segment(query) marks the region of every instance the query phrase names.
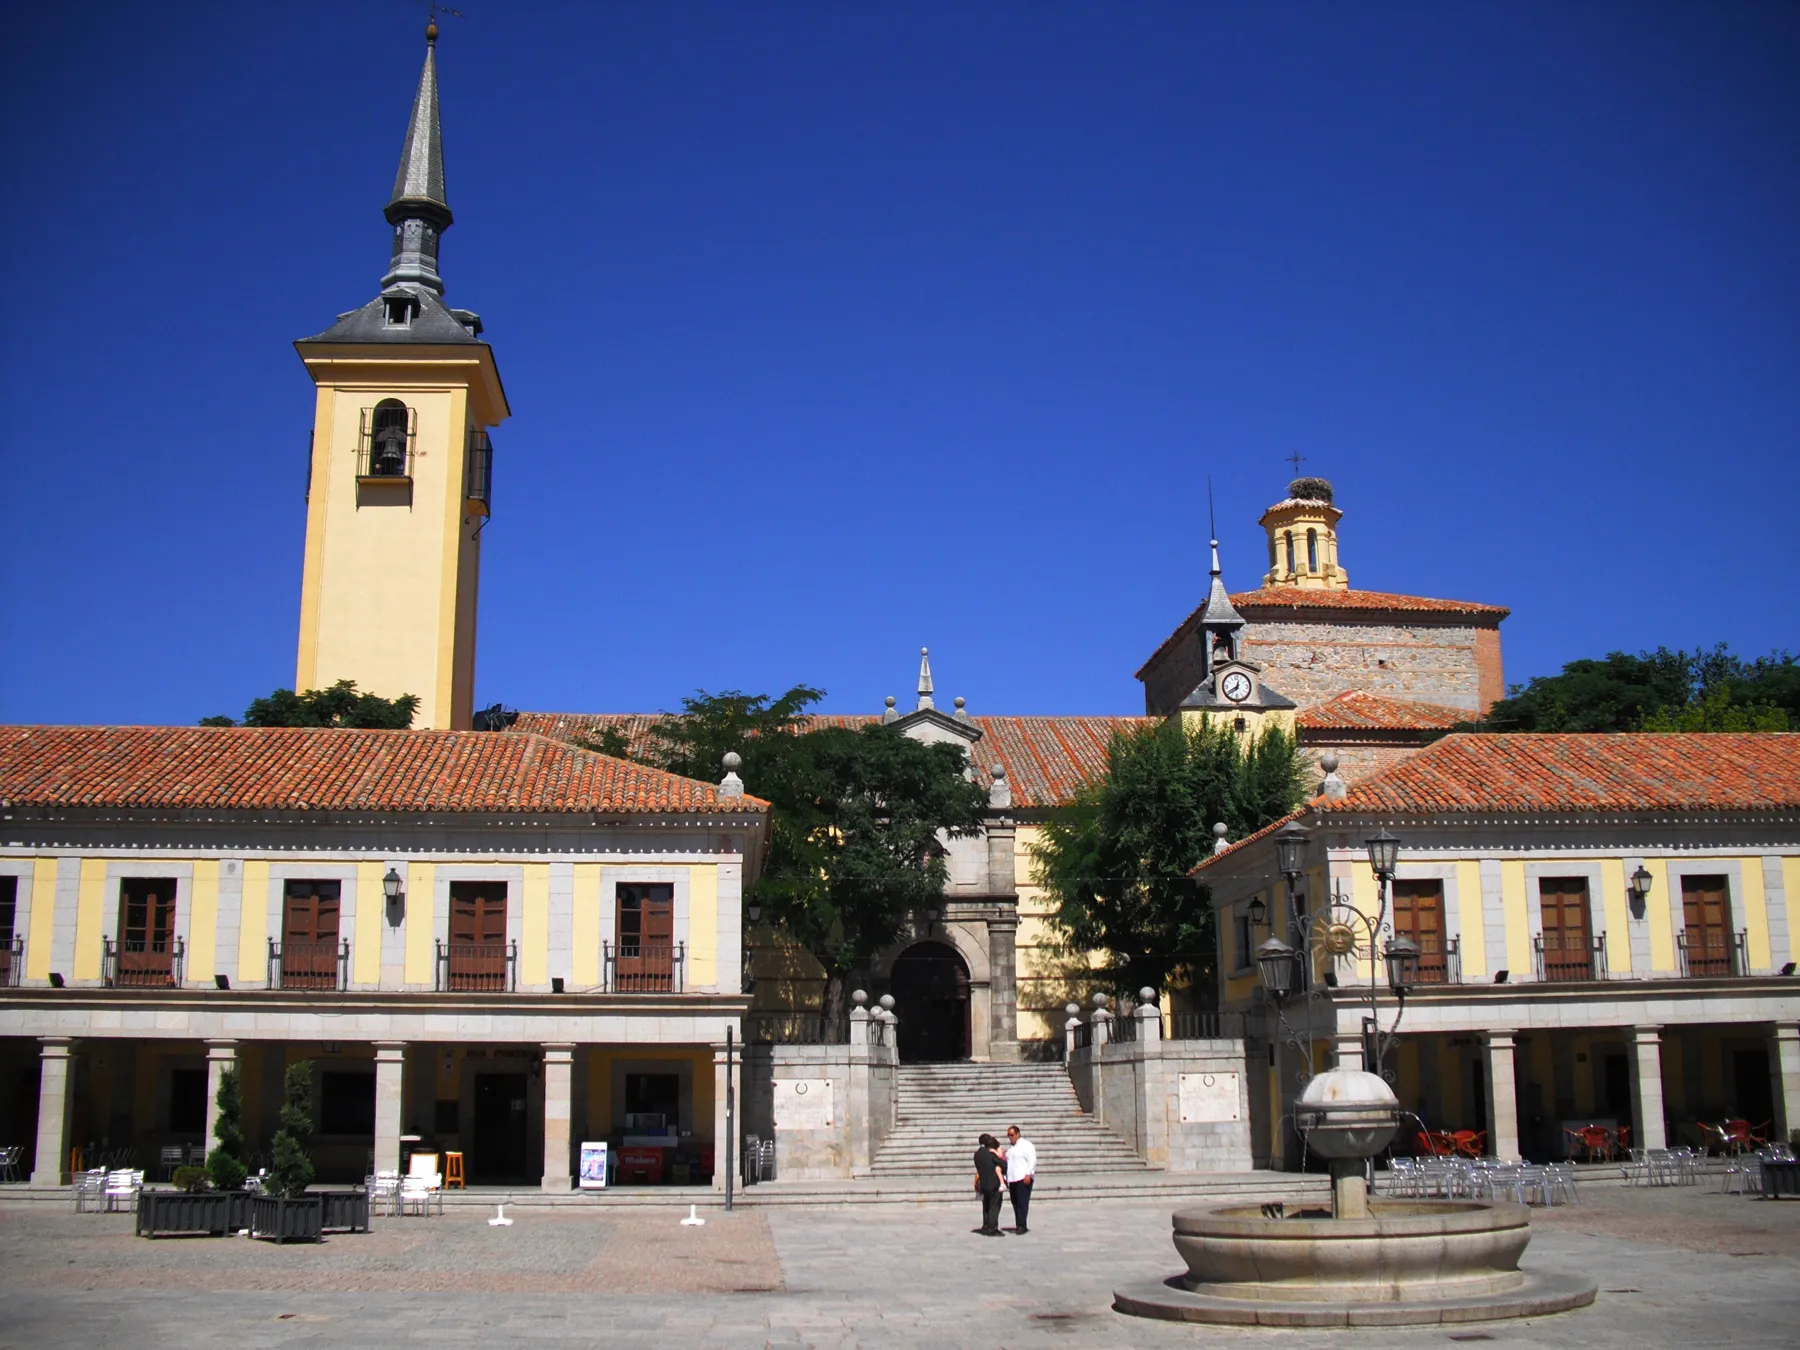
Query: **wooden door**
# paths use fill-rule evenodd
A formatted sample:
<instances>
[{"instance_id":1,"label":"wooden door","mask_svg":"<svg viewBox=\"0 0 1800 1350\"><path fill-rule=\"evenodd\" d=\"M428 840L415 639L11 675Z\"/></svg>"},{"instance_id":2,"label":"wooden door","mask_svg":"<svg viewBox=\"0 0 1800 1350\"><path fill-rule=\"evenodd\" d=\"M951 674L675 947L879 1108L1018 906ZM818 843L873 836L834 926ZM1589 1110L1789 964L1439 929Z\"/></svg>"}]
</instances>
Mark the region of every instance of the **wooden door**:
<instances>
[{"instance_id":1,"label":"wooden door","mask_svg":"<svg viewBox=\"0 0 1800 1350\"><path fill-rule=\"evenodd\" d=\"M452 990L505 990L506 984L507 883L501 882L452 882L450 887L449 986Z\"/></svg>"},{"instance_id":2,"label":"wooden door","mask_svg":"<svg viewBox=\"0 0 1800 1350\"><path fill-rule=\"evenodd\" d=\"M1548 980L1586 980L1594 977L1592 930L1586 878L1545 878L1539 881L1544 978Z\"/></svg>"},{"instance_id":3,"label":"wooden door","mask_svg":"<svg viewBox=\"0 0 1800 1350\"><path fill-rule=\"evenodd\" d=\"M281 957L281 987L333 989L337 987L340 932L340 883L336 881L288 881L285 886Z\"/></svg>"},{"instance_id":4,"label":"wooden door","mask_svg":"<svg viewBox=\"0 0 1800 1350\"><path fill-rule=\"evenodd\" d=\"M1721 976L1733 974L1733 937L1727 878L1721 875L1685 876L1682 882L1687 973L1694 976Z\"/></svg>"},{"instance_id":5,"label":"wooden door","mask_svg":"<svg viewBox=\"0 0 1800 1350\"><path fill-rule=\"evenodd\" d=\"M1393 927L1395 937L1405 936L1415 942L1420 950L1418 981L1422 984L1445 983L1447 975L1444 910L1442 882L1434 880L1400 880L1393 883Z\"/></svg>"},{"instance_id":6,"label":"wooden door","mask_svg":"<svg viewBox=\"0 0 1800 1350\"><path fill-rule=\"evenodd\" d=\"M173 969L176 881L172 878L132 878L121 882L121 908L116 979L119 984L166 984L172 980Z\"/></svg>"},{"instance_id":7,"label":"wooden door","mask_svg":"<svg viewBox=\"0 0 1800 1350\"><path fill-rule=\"evenodd\" d=\"M673 990L674 954L673 885L666 883L622 883L617 887L615 985L617 991L662 992Z\"/></svg>"},{"instance_id":8,"label":"wooden door","mask_svg":"<svg viewBox=\"0 0 1800 1350\"><path fill-rule=\"evenodd\" d=\"M0 988L13 983L13 946L15 938L17 876L0 877Z\"/></svg>"}]
</instances>

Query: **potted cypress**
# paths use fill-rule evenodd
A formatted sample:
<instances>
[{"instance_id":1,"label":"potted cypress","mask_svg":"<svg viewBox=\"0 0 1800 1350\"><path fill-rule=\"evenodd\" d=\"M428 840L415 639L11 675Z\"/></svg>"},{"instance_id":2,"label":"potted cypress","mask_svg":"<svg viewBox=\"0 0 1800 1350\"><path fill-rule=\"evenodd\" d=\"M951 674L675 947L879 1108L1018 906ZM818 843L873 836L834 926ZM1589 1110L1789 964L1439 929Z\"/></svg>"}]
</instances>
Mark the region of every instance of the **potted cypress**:
<instances>
[{"instance_id":1,"label":"potted cypress","mask_svg":"<svg viewBox=\"0 0 1800 1350\"><path fill-rule=\"evenodd\" d=\"M213 1133L217 1143L206 1158L206 1173L213 1187L227 1195L229 1231L236 1232L250 1227L250 1196L242 1189L249 1170L243 1157L244 1139L242 1128L242 1088L238 1071L234 1066L223 1073L216 1098L217 1112Z\"/></svg>"},{"instance_id":2,"label":"potted cypress","mask_svg":"<svg viewBox=\"0 0 1800 1350\"><path fill-rule=\"evenodd\" d=\"M323 1198L305 1194L314 1176L314 1168L305 1146L312 1133L312 1070L310 1060L288 1066L284 1081L285 1101L280 1113L280 1128L271 1141L272 1161L265 1194L252 1199L251 1236L273 1238L278 1244L290 1241L318 1241L323 1221Z\"/></svg>"},{"instance_id":3,"label":"potted cypress","mask_svg":"<svg viewBox=\"0 0 1800 1350\"><path fill-rule=\"evenodd\" d=\"M216 1098L218 1114L213 1133L220 1144L208 1156L206 1166L177 1168L172 1178L173 1190L144 1190L139 1193L136 1229L141 1236L154 1237L160 1233L201 1233L220 1236L249 1227L248 1197L240 1190L248 1169L241 1159L241 1086L235 1069L225 1071Z\"/></svg>"}]
</instances>

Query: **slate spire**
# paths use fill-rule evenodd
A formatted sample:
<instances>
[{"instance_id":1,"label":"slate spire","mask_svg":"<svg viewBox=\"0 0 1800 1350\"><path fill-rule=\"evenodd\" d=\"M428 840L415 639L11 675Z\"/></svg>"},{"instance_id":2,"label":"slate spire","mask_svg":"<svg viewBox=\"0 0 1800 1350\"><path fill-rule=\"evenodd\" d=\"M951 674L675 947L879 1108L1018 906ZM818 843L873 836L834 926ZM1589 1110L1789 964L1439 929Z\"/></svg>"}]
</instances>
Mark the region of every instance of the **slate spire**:
<instances>
[{"instance_id":1,"label":"slate spire","mask_svg":"<svg viewBox=\"0 0 1800 1350\"><path fill-rule=\"evenodd\" d=\"M1209 675L1221 655L1233 660L1241 659L1240 637L1245 621L1235 608L1223 583L1217 542L1215 538L1211 543L1211 579L1207 602L1198 622L1198 633L1202 648L1203 670Z\"/></svg>"},{"instance_id":2,"label":"slate spire","mask_svg":"<svg viewBox=\"0 0 1800 1350\"><path fill-rule=\"evenodd\" d=\"M426 28L427 50L391 198L384 213L394 230L394 249L383 289L398 285L427 289L441 296L444 287L436 264L441 233L453 223L445 186L435 54L438 29L433 22Z\"/></svg>"}]
</instances>

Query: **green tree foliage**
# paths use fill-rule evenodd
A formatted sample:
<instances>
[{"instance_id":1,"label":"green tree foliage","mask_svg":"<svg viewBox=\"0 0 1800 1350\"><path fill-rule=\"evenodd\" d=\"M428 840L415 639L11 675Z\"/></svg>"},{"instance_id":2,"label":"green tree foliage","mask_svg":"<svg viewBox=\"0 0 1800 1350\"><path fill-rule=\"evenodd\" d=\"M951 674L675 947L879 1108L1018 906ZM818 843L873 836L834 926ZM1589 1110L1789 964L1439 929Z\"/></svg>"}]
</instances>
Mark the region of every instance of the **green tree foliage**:
<instances>
[{"instance_id":1,"label":"green tree foliage","mask_svg":"<svg viewBox=\"0 0 1800 1350\"><path fill-rule=\"evenodd\" d=\"M1792 653L1779 652L1747 662L1721 646L1684 652L1661 648L1632 655L1616 651L1599 660L1585 659L1568 663L1558 675L1536 677L1524 685L1511 686L1507 698L1496 703L1480 725L1484 730L1541 732L1696 731L1776 731L1800 727L1800 663Z\"/></svg>"},{"instance_id":2,"label":"green tree foliage","mask_svg":"<svg viewBox=\"0 0 1800 1350\"><path fill-rule=\"evenodd\" d=\"M843 1016L850 977L866 969L875 953L907 932L914 912L941 897L947 876L943 838L972 835L980 827L987 793L964 776L965 756L955 745L921 743L882 726L808 728L807 709L824 696L818 688L798 684L777 698L731 690L716 694L701 691L684 701L682 712L659 721L641 760L682 776L717 782L725 753L738 753L746 789L774 804L768 858L751 896L796 944L811 954L826 971L825 1012L832 1017ZM606 741L590 737L588 746L612 754L625 749L622 735Z\"/></svg>"},{"instance_id":3,"label":"green tree foliage","mask_svg":"<svg viewBox=\"0 0 1800 1350\"><path fill-rule=\"evenodd\" d=\"M309 1060L289 1065L284 1078L285 1099L279 1115L280 1127L271 1141L271 1163L268 1187L270 1193L293 1198L302 1196L314 1178L315 1170L306 1146L313 1132L312 1066Z\"/></svg>"},{"instance_id":4,"label":"green tree foliage","mask_svg":"<svg viewBox=\"0 0 1800 1350\"><path fill-rule=\"evenodd\" d=\"M1188 873L1212 851L1214 822L1225 822L1232 838L1242 838L1295 810L1305 796L1307 769L1294 739L1275 728L1245 745L1231 732L1207 723L1188 731L1174 720L1113 736L1104 776L1084 789L1064 814L1046 826L1037 851L1036 880L1056 906L1052 922L1073 948L1107 953L1107 971L1122 987L1166 986L1171 977L1183 977L1197 991L1212 991L1216 957L1210 896Z\"/></svg>"},{"instance_id":5,"label":"green tree foliage","mask_svg":"<svg viewBox=\"0 0 1800 1350\"><path fill-rule=\"evenodd\" d=\"M359 691L355 683L346 678L325 689L313 689L298 694L289 689L277 689L270 695L251 702L240 724L251 727L314 727L376 729L409 729L420 702L418 695L406 694L390 699ZM220 715L201 719L200 726L237 726L239 721Z\"/></svg>"},{"instance_id":6,"label":"green tree foliage","mask_svg":"<svg viewBox=\"0 0 1800 1350\"><path fill-rule=\"evenodd\" d=\"M205 1170L213 1185L219 1190L234 1190L241 1186L249 1170L243 1158L244 1138L241 1127L242 1097L239 1073L235 1067L224 1071L216 1097L217 1117L213 1130L217 1144L206 1157Z\"/></svg>"}]
</instances>

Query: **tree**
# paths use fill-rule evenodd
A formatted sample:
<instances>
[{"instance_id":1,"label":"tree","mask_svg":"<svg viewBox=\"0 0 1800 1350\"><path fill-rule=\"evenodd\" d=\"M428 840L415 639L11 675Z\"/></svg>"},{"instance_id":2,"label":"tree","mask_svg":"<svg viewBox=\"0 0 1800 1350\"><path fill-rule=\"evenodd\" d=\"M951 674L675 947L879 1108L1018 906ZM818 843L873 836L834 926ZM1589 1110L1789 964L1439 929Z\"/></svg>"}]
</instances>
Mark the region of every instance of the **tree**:
<instances>
[{"instance_id":1,"label":"tree","mask_svg":"<svg viewBox=\"0 0 1800 1350\"><path fill-rule=\"evenodd\" d=\"M883 726L809 728L808 710L825 692L801 683L777 698L733 690L684 698L682 712L659 720L641 761L688 777L717 782L725 753L738 753L747 790L773 803L768 857L751 896L797 945L816 958L826 974L824 1012L833 1020L845 1015L850 979L866 969L878 950L903 936L915 911L940 898L947 876L944 839L977 833L986 807L986 792L965 776L965 753L955 745L922 743ZM584 743L608 754L625 749L624 737L610 729Z\"/></svg>"},{"instance_id":2,"label":"tree","mask_svg":"<svg viewBox=\"0 0 1800 1350\"><path fill-rule=\"evenodd\" d=\"M271 1163L268 1188L271 1193L291 1198L301 1197L314 1178L315 1170L306 1146L313 1132L312 1109L312 1066L309 1060L287 1066L284 1082L285 1099L279 1115L280 1127L271 1141Z\"/></svg>"},{"instance_id":3,"label":"tree","mask_svg":"<svg viewBox=\"0 0 1800 1350\"><path fill-rule=\"evenodd\" d=\"M1661 648L1632 655L1616 651L1599 660L1583 659L1567 663L1560 673L1510 687L1508 697L1496 703L1481 722L1481 729L1506 732L1608 732L1650 730L1781 730L1800 725L1800 661L1785 651L1745 662L1722 645L1689 653Z\"/></svg>"},{"instance_id":4,"label":"tree","mask_svg":"<svg viewBox=\"0 0 1800 1350\"><path fill-rule=\"evenodd\" d=\"M1275 727L1243 745L1234 733L1206 721L1190 730L1172 720L1112 737L1104 776L1079 792L1068 810L1045 827L1037 852L1034 877L1056 907L1051 921L1073 948L1106 953L1106 971L1125 987L1166 986L1172 976L1184 976L1193 989L1211 991L1216 957L1210 896L1188 873L1213 850L1212 825L1221 821L1239 839L1289 814L1305 797L1306 764L1294 739Z\"/></svg>"},{"instance_id":5,"label":"tree","mask_svg":"<svg viewBox=\"0 0 1800 1350\"><path fill-rule=\"evenodd\" d=\"M404 694L392 699L360 692L354 682L345 678L326 689L315 689L296 694L292 689L279 688L266 697L255 699L246 710L241 725L252 727L321 727L374 729L409 729L421 699L414 694ZM200 726L237 726L239 722L220 714L202 719Z\"/></svg>"},{"instance_id":6,"label":"tree","mask_svg":"<svg viewBox=\"0 0 1800 1350\"><path fill-rule=\"evenodd\" d=\"M249 1170L243 1158L244 1137L241 1126L242 1095L239 1075L236 1067L224 1070L216 1097L218 1113L213 1132L217 1145L206 1157L206 1171L213 1185L219 1190L234 1190L241 1186Z\"/></svg>"}]
</instances>

